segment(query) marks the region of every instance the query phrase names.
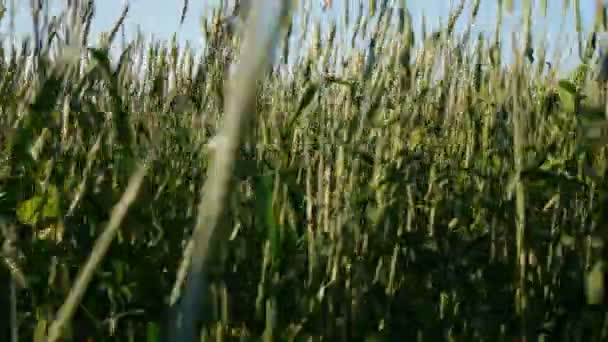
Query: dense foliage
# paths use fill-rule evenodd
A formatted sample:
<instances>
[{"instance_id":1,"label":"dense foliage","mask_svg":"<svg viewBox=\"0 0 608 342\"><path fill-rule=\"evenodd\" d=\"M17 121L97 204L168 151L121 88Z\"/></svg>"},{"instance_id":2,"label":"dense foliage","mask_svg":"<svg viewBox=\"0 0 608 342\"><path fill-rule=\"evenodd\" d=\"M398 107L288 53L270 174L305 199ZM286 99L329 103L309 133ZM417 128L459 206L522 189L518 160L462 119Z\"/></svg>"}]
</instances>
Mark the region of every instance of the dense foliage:
<instances>
[{"instance_id":1,"label":"dense foliage","mask_svg":"<svg viewBox=\"0 0 608 342\"><path fill-rule=\"evenodd\" d=\"M583 44L583 62L571 78L558 80L540 48L535 50L529 40L508 65L501 60L500 34L490 39L453 32L464 7L458 7L440 32L420 37L414 35L409 14L378 4L375 12L357 19L352 35L370 44L347 55L332 23L324 33L315 22L307 22L314 31L311 48L292 64L283 63L293 45L284 44L277 62L261 86L256 107L256 118L239 158L229 213L223 221L232 232L213 265L208 319L201 330L207 339L284 340L374 341L421 340L489 341L545 336L546 340L605 340L608 333L605 319L604 272L607 198L604 106L605 90L594 79L593 44ZM206 47L200 56L174 42L146 42L140 37L124 47L114 61L108 49L121 24L120 20L97 46L80 54L71 41L86 36L91 16L85 10L80 35L67 36L50 24L39 49L30 41L12 50L1 50L0 67L0 210L6 266L0 280L0 291L9 295L11 283L17 285L18 328L21 340L41 341L96 242L107 225L138 164L145 163L149 168L140 190L65 333L67 341L158 341L180 292L180 262L194 223L208 163L212 162L213 148L209 144L221 120L227 95L223 85L239 41L221 24L219 11L203 21ZM10 341L9 296L2 296L2 341Z\"/></svg>"}]
</instances>

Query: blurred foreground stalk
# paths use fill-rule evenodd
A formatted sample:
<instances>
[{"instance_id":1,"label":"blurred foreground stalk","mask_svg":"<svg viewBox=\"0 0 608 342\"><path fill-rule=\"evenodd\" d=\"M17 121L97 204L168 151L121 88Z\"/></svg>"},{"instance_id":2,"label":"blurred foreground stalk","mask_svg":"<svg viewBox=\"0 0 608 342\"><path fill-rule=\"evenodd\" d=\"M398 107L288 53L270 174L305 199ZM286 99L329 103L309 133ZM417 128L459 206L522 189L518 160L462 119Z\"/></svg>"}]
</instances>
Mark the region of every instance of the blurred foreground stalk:
<instances>
[{"instance_id":1,"label":"blurred foreground stalk","mask_svg":"<svg viewBox=\"0 0 608 342\"><path fill-rule=\"evenodd\" d=\"M244 45L242 46L240 60L228 85L230 96L226 97L225 109L226 117L221 131L222 143L217 146L212 164L210 166L207 179L202 189L203 197L198 208L198 215L192 238L192 256L184 255L184 265L191 261L191 268L178 311L174 319L170 341L194 341L202 296L207 292L205 265L214 252L210 247L220 245L230 233L219 228L231 188L231 178L241 141L243 129L253 116L257 82L262 79L274 48L278 42L281 20L288 12L288 0L278 3L256 2L248 13L244 33ZM210 243L213 238L214 243Z\"/></svg>"}]
</instances>

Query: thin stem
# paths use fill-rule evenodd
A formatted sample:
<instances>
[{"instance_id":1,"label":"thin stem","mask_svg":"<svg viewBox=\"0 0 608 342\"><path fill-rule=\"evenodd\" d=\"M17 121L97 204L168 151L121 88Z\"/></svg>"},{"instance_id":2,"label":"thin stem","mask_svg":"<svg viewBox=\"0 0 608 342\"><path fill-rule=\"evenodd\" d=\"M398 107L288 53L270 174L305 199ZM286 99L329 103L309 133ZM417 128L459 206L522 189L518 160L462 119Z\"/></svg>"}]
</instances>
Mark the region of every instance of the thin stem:
<instances>
[{"instance_id":1,"label":"thin stem","mask_svg":"<svg viewBox=\"0 0 608 342\"><path fill-rule=\"evenodd\" d=\"M187 280L181 307L178 311L173 324L171 341L193 341L195 334L195 324L199 315L200 304L203 294L207 293L206 273L204 267L213 253L212 248L220 245L229 235L227 229L221 230L219 226L225 211L231 188L231 180L235 162L245 126L253 117L257 84L265 72L270 57L279 40L280 19L287 13L289 1L276 4L255 1L247 18L244 34L244 42L238 64L229 85L230 96L227 97L225 122L220 134L222 141L217 147L214 159L209 168L207 179L202 189L203 197L198 208L199 213L192 237L194 244L191 256L185 254L184 258L191 258L191 273ZM263 21L265 29L259 29Z\"/></svg>"},{"instance_id":2,"label":"thin stem","mask_svg":"<svg viewBox=\"0 0 608 342\"><path fill-rule=\"evenodd\" d=\"M136 198L147 171L146 164L141 164L131 178L125 192L119 202L114 206L110 220L103 233L97 240L87 262L82 269L66 300L60 309L57 318L51 325L49 329L48 342L57 342L61 336L63 328L71 319L80 303L97 268L103 259L108 250L111 243L117 233L120 226L127 213L130 206Z\"/></svg>"}]
</instances>

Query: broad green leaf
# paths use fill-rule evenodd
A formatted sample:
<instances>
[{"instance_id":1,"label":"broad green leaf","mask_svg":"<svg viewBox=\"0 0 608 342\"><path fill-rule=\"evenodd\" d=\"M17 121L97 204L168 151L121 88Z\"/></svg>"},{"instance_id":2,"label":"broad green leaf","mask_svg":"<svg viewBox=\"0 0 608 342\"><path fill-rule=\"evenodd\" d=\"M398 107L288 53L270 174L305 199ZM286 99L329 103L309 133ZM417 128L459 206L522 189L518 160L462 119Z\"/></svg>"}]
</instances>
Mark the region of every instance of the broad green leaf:
<instances>
[{"instance_id":1,"label":"broad green leaf","mask_svg":"<svg viewBox=\"0 0 608 342\"><path fill-rule=\"evenodd\" d=\"M255 187L255 198L256 214L261 224L266 230L267 237L270 242L272 255L274 260L278 261L280 256L281 231L276 219L273 207L273 200L274 196L273 189L273 183L274 177L271 175L264 175L262 176L256 177L254 185Z\"/></svg>"},{"instance_id":2,"label":"broad green leaf","mask_svg":"<svg viewBox=\"0 0 608 342\"><path fill-rule=\"evenodd\" d=\"M39 319L37 323L34 331L33 342L45 342L46 340L46 335L48 323L46 319Z\"/></svg>"},{"instance_id":3,"label":"broad green leaf","mask_svg":"<svg viewBox=\"0 0 608 342\"><path fill-rule=\"evenodd\" d=\"M410 148L414 148L421 144L423 142L425 134L425 130L424 127L418 127L413 129L410 133L409 138L409 142Z\"/></svg>"},{"instance_id":4,"label":"broad green leaf","mask_svg":"<svg viewBox=\"0 0 608 342\"><path fill-rule=\"evenodd\" d=\"M576 242L575 238L570 235L563 233L560 237L560 243L565 246L568 247L574 247L574 246Z\"/></svg>"},{"instance_id":5,"label":"broad green leaf","mask_svg":"<svg viewBox=\"0 0 608 342\"><path fill-rule=\"evenodd\" d=\"M576 105L578 93L577 94L576 86L571 82L567 80L560 80L559 83L559 87L558 91L561 104L563 110L567 112L574 113L576 109Z\"/></svg>"},{"instance_id":6,"label":"broad green leaf","mask_svg":"<svg viewBox=\"0 0 608 342\"><path fill-rule=\"evenodd\" d=\"M160 329L157 324L156 324L152 322L148 322L146 332L146 341L149 342L159 342L160 340Z\"/></svg>"},{"instance_id":7,"label":"broad green leaf","mask_svg":"<svg viewBox=\"0 0 608 342\"><path fill-rule=\"evenodd\" d=\"M37 195L19 204L17 211L17 218L22 223L34 226L42 220L47 219L55 219L60 215L59 208L59 196L57 188L54 186L49 186L46 195Z\"/></svg>"},{"instance_id":8,"label":"broad green leaf","mask_svg":"<svg viewBox=\"0 0 608 342\"><path fill-rule=\"evenodd\" d=\"M605 285L604 281L605 277L605 266L603 261L597 261L588 273L586 277L586 298L588 304L593 305L601 304L604 302L605 294Z\"/></svg>"}]
</instances>

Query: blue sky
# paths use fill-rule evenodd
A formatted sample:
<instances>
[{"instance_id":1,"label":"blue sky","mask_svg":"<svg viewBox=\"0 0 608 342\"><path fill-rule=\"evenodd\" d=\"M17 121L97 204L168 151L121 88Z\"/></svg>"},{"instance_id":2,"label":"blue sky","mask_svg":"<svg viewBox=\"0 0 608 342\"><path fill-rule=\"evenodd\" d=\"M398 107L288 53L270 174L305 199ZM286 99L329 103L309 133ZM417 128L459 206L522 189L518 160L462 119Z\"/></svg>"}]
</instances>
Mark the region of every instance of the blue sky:
<instances>
[{"instance_id":1,"label":"blue sky","mask_svg":"<svg viewBox=\"0 0 608 342\"><path fill-rule=\"evenodd\" d=\"M126 32L129 37L138 27L149 36L153 34L158 39L169 39L175 31L180 41L190 41L194 48L201 46L200 19L220 4L220 0L190 0L189 12L184 24L180 27L179 22L182 0L130 0L131 10L126 22ZM570 67L577 63L576 48L576 34L574 22L574 14L573 10L563 11L563 1L553 0L546 0L549 5L547 18L542 16L539 8L535 8L534 26L535 38L539 39L545 36L550 45L549 59L559 58L563 67ZM450 8L456 6L457 1L443 0L388 0L399 6L404 1L413 16L415 28L420 28L423 14L430 29L437 27L447 19ZM97 0L96 5L97 10L92 29L93 36L111 27L120 14L124 0ZM496 8L497 0L481 0L481 6L474 31L492 33L496 22ZM351 8L355 8L359 0L333 0L334 8L326 12L321 12L321 0L312 0L313 15L326 23L332 20L341 20L346 2L352 3ZM513 14L504 16L502 31L508 47L511 32L520 32L523 28L521 5L522 0L514 0L515 8ZM29 15L29 0L13 0L17 5L16 32L19 37L30 33L32 25ZM595 0L581 0L581 13L586 33L590 30L594 20ZM458 29L462 30L469 21L470 15L470 5L473 1L469 0L465 14L459 21ZM51 5L55 12L63 6L64 0L52 0ZM8 20L4 19L0 26L0 32L4 34L8 33ZM541 1L536 0L538 7Z\"/></svg>"}]
</instances>

